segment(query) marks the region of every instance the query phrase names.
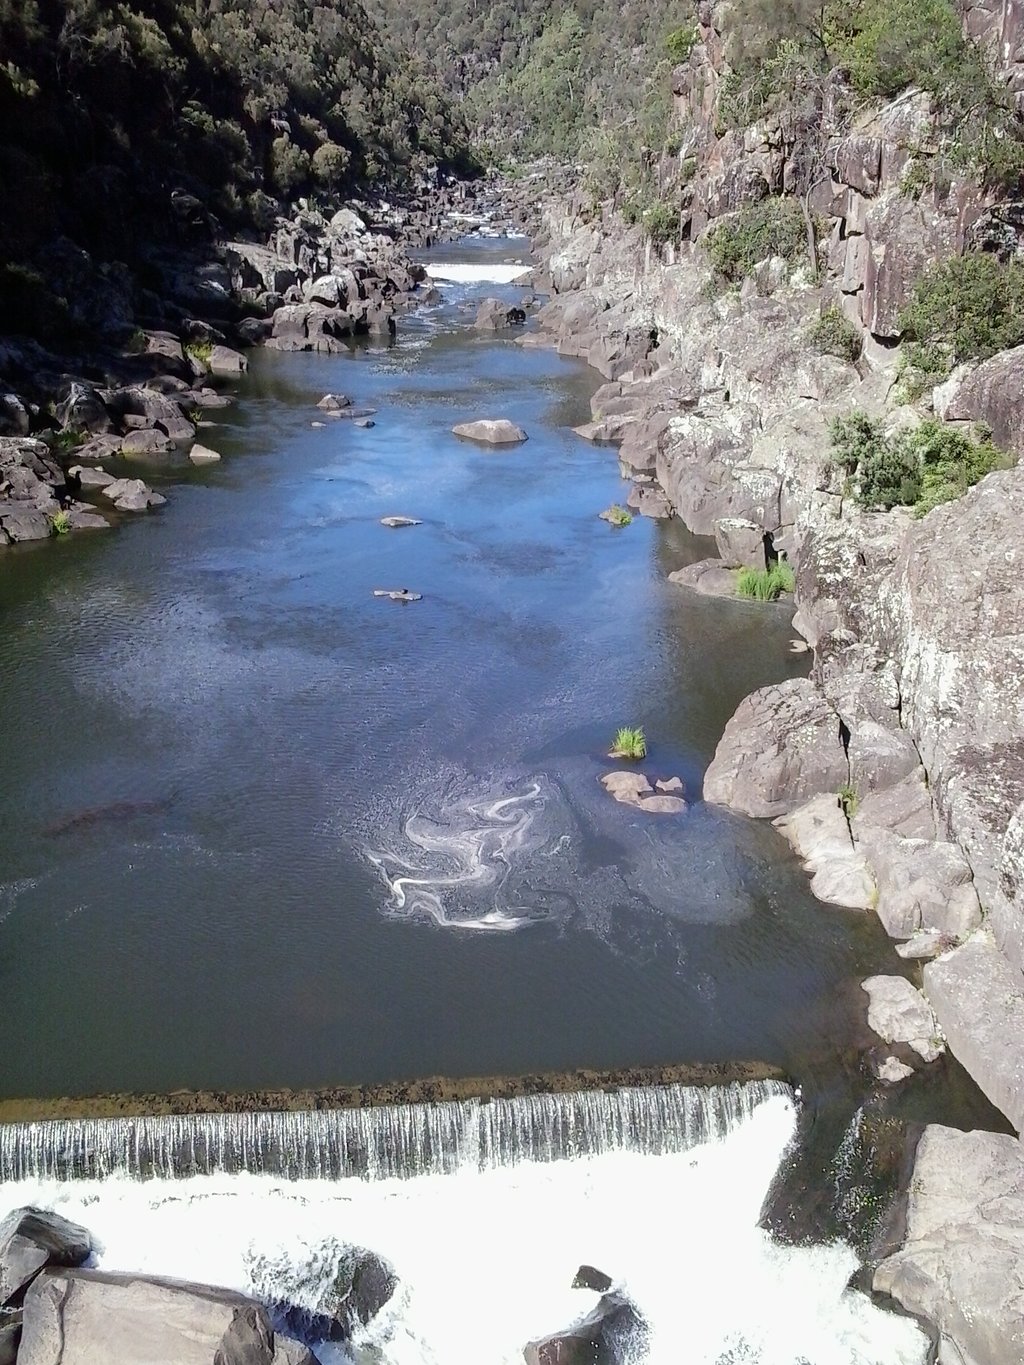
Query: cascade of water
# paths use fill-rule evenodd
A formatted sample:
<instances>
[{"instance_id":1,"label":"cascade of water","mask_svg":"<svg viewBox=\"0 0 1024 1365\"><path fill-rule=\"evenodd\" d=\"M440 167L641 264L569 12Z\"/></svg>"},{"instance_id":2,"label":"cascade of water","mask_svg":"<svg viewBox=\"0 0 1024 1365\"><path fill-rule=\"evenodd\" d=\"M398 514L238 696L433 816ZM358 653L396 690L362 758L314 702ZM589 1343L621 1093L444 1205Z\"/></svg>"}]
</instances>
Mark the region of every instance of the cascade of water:
<instances>
[{"instance_id":1,"label":"cascade of water","mask_svg":"<svg viewBox=\"0 0 1024 1365\"><path fill-rule=\"evenodd\" d=\"M382 1106L347 1110L261 1112L58 1120L0 1126L0 1180L104 1178L116 1174L137 1178L162 1178L243 1171L299 1179L337 1179L356 1175L378 1180L497 1167L625 1151L656 1155L683 1151L728 1134L768 1098L792 1093L781 1081L756 1081L704 1087L677 1085L420 1104Z\"/></svg>"}]
</instances>

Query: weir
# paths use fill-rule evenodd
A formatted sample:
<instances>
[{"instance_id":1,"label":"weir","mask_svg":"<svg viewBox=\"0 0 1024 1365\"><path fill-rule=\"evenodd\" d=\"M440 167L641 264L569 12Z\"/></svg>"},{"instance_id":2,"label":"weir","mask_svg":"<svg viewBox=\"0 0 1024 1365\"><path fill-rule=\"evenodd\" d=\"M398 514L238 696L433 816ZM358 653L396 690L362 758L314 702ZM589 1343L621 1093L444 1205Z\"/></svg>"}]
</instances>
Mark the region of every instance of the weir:
<instances>
[{"instance_id":1,"label":"weir","mask_svg":"<svg viewBox=\"0 0 1024 1365\"><path fill-rule=\"evenodd\" d=\"M667 1085L398 1105L343 1110L255 1112L63 1119L0 1126L0 1181L83 1179L122 1175L137 1179L170 1178L243 1171L295 1179L338 1179L355 1176L378 1180L479 1170L626 1151L663 1155L683 1151L729 1134L769 1098L794 1094L788 1085L774 1079L705 1086Z\"/></svg>"}]
</instances>

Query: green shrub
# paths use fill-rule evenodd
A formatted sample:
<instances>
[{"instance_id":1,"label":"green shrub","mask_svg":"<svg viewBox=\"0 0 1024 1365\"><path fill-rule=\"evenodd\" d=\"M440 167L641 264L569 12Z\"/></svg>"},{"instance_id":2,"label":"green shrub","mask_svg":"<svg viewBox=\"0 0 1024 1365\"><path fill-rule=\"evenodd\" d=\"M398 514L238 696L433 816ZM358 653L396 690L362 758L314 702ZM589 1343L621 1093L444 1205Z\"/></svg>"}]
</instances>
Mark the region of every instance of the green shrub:
<instances>
[{"instance_id":1,"label":"green shrub","mask_svg":"<svg viewBox=\"0 0 1024 1365\"><path fill-rule=\"evenodd\" d=\"M793 592L795 585L793 570L787 562L777 559L771 566L764 570L759 570L749 567L740 569L737 576L737 592L742 597L762 601L776 601L784 592L789 593Z\"/></svg>"},{"instance_id":2,"label":"green shrub","mask_svg":"<svg viewBox=\"0 0 1024 1365\"><path fill-rule=\"evenodd\" d=\"M631 514L628 509L618 504L613 504L606 512L602 514L603 518L613 526L618 527L622 527L630 525L633 519Z\"/></svg>"},{"instance_id":3,"label":"green shrub","mask_svg":"<svg viewBox=\"0 0 1024 1365\"><path fill-rule=\"evenodd\" d=\"M861 333L844 314L838 304L832 303L825 308L808 330L808 340L819 352L852 361L859 357L862 347Z\"/></svg>"},{"instance_id":4,"label":"green shrub","mask_svg":"<svg viewBox=\"0 0 1024 1365\"><path fill-rule=\"evenodd\" d=\"M960 14L951 0L861 0L841 14L834 26L833 45L836 58L846 70L854 88L863 95L891 98L912 85L946 99L956 95L972 80L980 81L984 73L974 48L963 37Z\"/></svg>"},{"instance_id":5,"label":"green shrub","mask_svg":"<svg viewBox=\"0 0 1024 1365\"><path fill-rule=\"evenodd\" d=\"M637 761L641 760L646 756L647 748L643 729L636 727L620 727L616 733L610 756Z\"/></svg>"},{"instance_id":6,"label":"green shrub","mask_svg":"<svg viewBox=\"0 0 1024 1365\"><path fill-rule=\"evenodd\" d=\"M678 239L680 217L678 208L668 202L658 202L647 210L643 216L642 223L645 232L652 242L659 246Z\"/></svg>"},{"instance_id":7,"label":"green shrub","mask_svg":"<svg viewBox=\"0 0 1024 1365\"><path fill-rule=\"evenodd\" d=\"M54 534L60 536L68 533L70 529L70 515L68 511L64 510L60 510L50 515L50 522Z\"/></svg>"},{"instance_id":8,"label":"green shrub","mask_svg":"<svg viewBox=\"0 0 1024 1365\"><path fill-rule=\"evenodd\" d=\"M311 161L312 174L319 183L329 188L335 187L343 181L350 167L351 157L347 149L331 141L324 141L314 152Z\"/></svg>"},{"instance_id":9,"label":"green shrub","mask_svg":"<svg viewBox=\"0 0 1024 1365\"><path fill-rule=\"evenodd\" d=\"M183 343L183 352L202 366L209 367L213 347L211 342L202 340L191 340Z\"/></svg>"},{"instance_id":10,"label":"green shrub","mask_svg":"<svg viewBox=\"0 0 1024 1365\"><path fill-rule=\"evenodd\" d=\"M678 65L687 61L693 49L699 40L699 31L696 25L689 25L678 28L667 35L665 42L666 51L673 64Z\"/></svg>"},{"instance_id":11,"label":"green shrub","mask_svg":"<svg viewBox=\"0 0 1024 1365\"><path fill-rule=\"evenodd\" d=\"M915 403L924 393L947 379L952 369L952 358L948 348L938 343L906 342L903 347L897 365L897 396L900 401Z\"/></svg>"},{"instance_id":12,"label":"green shrub","mask_svg":"<svg viewBox=\"0 0 1024 1365\"><path fill-rule=\"evenodd\" d=\"M855 498L863 507L888 510L896 506L913 506L916 515L923 516L934 507L957 498L988 473L1013 464L1009 457L994 445L988 432L976 432L974 438L933 418L913 429L886 436L879 422L858 411L846 416L834 419L830 427L833 456L853 482Z\"/></svg>"},{"instance_id":13,"label":"green shrub","mask_svg":"<svg viewBox=\"0 0 1024 1365\"><path fill-rule=\"evenodd\" d=\"M270 152L270 173L271 179L278 192L287 197L291 197L302 189L308 182L310 167L310 159L307 153L295 145L285 134L274 139Z\"/></svg>"},{"instance_id":14,"label":"green shrub","mask_svg":"<svg viewBox=\"0 0 1024 1365\"><path fill-rule=\"evenodd\" d=\"M738 212L716 226L708 233L704 244L711 263L719 275L730 281L737 281L752 273L756 265L771 256L778 256L793 264L807 251L806 223L801 208L795 199L790 197L771 197Z\"/></svg>"},{"instance_id":15,"label":"green shrub","mask_svg":"<svg viewBox=\"0 0 1024 1365\"><path fill-rule=\"evenodd\" d=\"M900 325L909 339L922 343L940 343L946 345L954 361L981 360L1024 342L1024 266L1015 261L1003 264L990 253L973 252L929 267L916 283L910 300L900 315Z\"/></svg>"}]
</instances>

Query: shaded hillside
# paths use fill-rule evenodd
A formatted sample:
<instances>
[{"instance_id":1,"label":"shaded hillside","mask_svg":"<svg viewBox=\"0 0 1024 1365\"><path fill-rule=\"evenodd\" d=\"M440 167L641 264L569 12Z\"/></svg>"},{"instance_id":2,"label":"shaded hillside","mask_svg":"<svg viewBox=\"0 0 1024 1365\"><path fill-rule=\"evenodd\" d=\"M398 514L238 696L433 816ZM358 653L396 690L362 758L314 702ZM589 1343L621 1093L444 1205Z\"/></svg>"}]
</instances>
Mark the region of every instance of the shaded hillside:
<instances>
[{"instance_id":1,"label":"shaded hillside","mask_svg":"<svg viewBox=\"0 0 1024 1365\"><path fill-rule=\"evenodd\" d=\"M465 133L423 67L396 54L355 0L254 0L126 0L122 4L81 0L0 0L0 305L6 330L39 330L41 318L54 318L50 284L60 293L77 246L99 263L136 262L147 247L162 241L201 236L212 227L210 214L231 231L266 228L280 203L364 182L386 182L436 163L453 167L465 159Z\"/></svg>"},{"instance_id":2,"label":"shaded hillside","mask_svg":"<svg viewBox=\"0 0 1024 1365\"><path fill-rule=\"evenodd\" d=\"M673 50L691 34L696 5L692 0L553 0L498 0L492 5L476 0L369 0L370 11L412 51L428 56L445 85L461 105L474 134L497 154L546 154L592 157L594 135L601 126L628 128L633 145L640 146L651 136L663 137Z\"/></svg>"}]
</instances>

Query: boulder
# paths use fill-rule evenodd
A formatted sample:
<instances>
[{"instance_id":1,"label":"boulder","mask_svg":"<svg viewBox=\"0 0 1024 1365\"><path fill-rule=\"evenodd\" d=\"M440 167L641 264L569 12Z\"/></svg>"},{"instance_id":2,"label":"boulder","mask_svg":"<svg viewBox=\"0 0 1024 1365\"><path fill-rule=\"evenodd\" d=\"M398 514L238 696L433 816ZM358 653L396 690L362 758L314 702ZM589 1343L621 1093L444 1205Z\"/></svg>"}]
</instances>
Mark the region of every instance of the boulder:
<instances>
[{"instance_id":1,"label":"boulder","mask_svg":"<svg viewBox=\"0 0 1024 1365\"><path fill-rule=\"evenodd\" d=\"M480 304L474 323L475 329L483 331L495 331L524 325L526 321L525 311L520 307L508 304L494 298L487 298Z\"/></svg>"},{"instance_id":2,"label":"boulder","mask_svg":"<svg viewBox=\"0 0 1024 1365\"><path fill-rule=\"evenodd\" d=\"M593 1310L567 1329L530 1343L524 1349L525 1365L597 1365L608 1360L641 1358L645 1324L631 1303L618 1294L604 1294Z\"/></svg>"},{"instance_id":3,"label":"boulder","mask_svg":"<svg viewBox=\"0 0 1024 1365\"><path fill-rule=\"evenodd\" d=\"M953 938L966 937L981 923L981 909L970 868L958 845L933 840L905 838L888 830L866 825L859 817L854 823L858 849L866 861L877 889L876 911L891 938L907 939L922 929L938 931Z\"/></svg>"},{"instance_id":4,"label":"boulder","mask_svg":"<svg viewBox=\"0 0 1024 1365\"><path fill-rule=\"evenodd\" d=\"M210 373L220 376L235 376L245 373L248 368L248 362L244 355L237 351L222 344L214 344L211 348L207 361Z\"/></svg>"},{"instance_id":5,"label":"boulder","mask_svg":"<svg viewBox=\"0 0 1024 1365\"><path fill-rule=\"evenodd\" d=\"M871 1061L871 1068L874 1074L883 1084L894 1085L899 1083L915 1074L914 1068L901 1061L891 1053L880 1056L872 1056Z\"/></svg>"},{"instance_id":6,"label":"boulder","mask_svg":"<svg viewBox=\"0 0 1024 1365\"><path fill-rule=\"evenodd\" d=\"M930 1005L921 992L903 977L879 975L866 979L862 985L869 998L868 1025L888 1044L905 1043L927 1063L936 1060L945 1050L939 1023Z\"/></svg>"},{"instance_id":7,"label":"boulder","mask_svg":"<svg viewBox=\"0 0 1024 1365\"><path fill-rule=\"evenodd\" d=\"M348 1341L354 1332L370 1323L392 1298L398 1283L393 1267L375 1253L364 1248L331 1243L319 1248L311 1265L257 1257L250 1266L251 1279L264 1301L272 1302L275 1315L295 1335L316 1340Z\"/></svg>"},{"instance_id":8,"label":"boulder","mask_svg":"<svg viewBox=\"0 0 1024 1365\"><path fill-rule=\"evenodd\" d=\"M20 1302L25 1289L39 1272L47 1267L76 1267L81 1265L92 1253L92 1240L88 1230L54 1213L34 1207L23 1207L8 1214L0 1224L0 1307Z\"/></svg>"},{"instance_id":9,"label":"boulder","mask_svg":"<svg viewBox=\"0 0 1024 1365\"><path fill-rule=\"evenodd\" d=\"M603 776L600 780L606 791L616 800L625 804L639 805L641 796L652 792L651 784L646 777L639 773L626 771L616 771Z\"/></svg>"},{"instance_id":10,"label":"boulder","mask_svg":"<svg viewBox=\"0 0 1024 1365\"><path fill-rule=\"evenodd\" d=\"M1024 1150L1016 1138L988 1132L965 1132L930 1124L918 1144L907 1199L906 1232L903 1247L880 1263L873 1276L874 1290L894 1297L903 1307L935 1324L941 1335L940 1360L975 1365L1007 1365L1024 1360L1024 1285L1019 1272L1024 1259Z\"/></svg>"},{"instance_id":11,"label":"boulder","mask_svg":"<svg viewBox=\"0 0 1024 1365\"><path fill-rule=\"evenodd\" d=\"M192 447L189 452L189 459L193 465L205 465L219 462L221 458L220 454L197 442Z\"/></svg>"},{"instance_id":12,"label":"boulder","mask_svg":"<svg viewBox=\"0 0 1024 1365\"><path fill-rule=\"evenodd\" d=\"M454 435L484 444L497 445L517 444L527 440L527 434L521 427L506 419L483 419L455 425L452 429Z\"/></svg>"},{"instance_id":13,"label":"boulder","mask_svg":"<svg viewBox=\"0 0 1024 1365\"><path fill-rule=\"evenodd\" d=\"M108 529L110 524L101 514L83 504L77 504L68 512L68 524L70 530L81 530Z\"/></svg>"},{"instance_id":14,"label":"boulder","mask_svg":"<svg viewBox=\"0 0 1024 1365\"><path fill-rule=\"evenodd\" d=\"M715 520L713 529L719 556L726 567L731 568L749 567L763 571L766 567L765 532L754 522L741 518L720 518Z\"/></svg>"},{"instance_id":15,"label":"boulder","mask_svg":"<svg viewBox=\"0 0 1024 1365\"><path fill-rule=\"evenodd\" d=\"M124 437L121 448L122 452L125 456L153 455L170 453L173 447L171 440L162 432L155 429L131 430Z\"/></svg>"},{"instance_id":16,"label":"boulder","mask_svg":"<svg viewBox=\"0 0 1024 1365\"><path fill-rule=\"evenodd\" d=\"M56 405L55 415L60 427L73 430L97 433L111 432L114 424L106 405L97 390L81 382L73 381L64 396Z\"/></svg>"},{"instance_id":17,"label":"boulder","mask_svg":"<svg viewBox=\"0 0 1024 1365\"><path fill-rule=\"evenodd\" d=\"M1024 455L1024 345L1000 353L973 368L958 368L950 379L934 390L934 401L937 414L945 421L982 421L991 428L995 444L1019 457Z\"/></svg>"},{"instance_id":18,"label":"boulder","mask_svg":"<svg viewBox=\"0 0 1024 1365\"><path fill-rule=\"evenodd\" d=\"M1005 958L985 931L977 931L966 943L923 967L923 990L938 1019L953 1055L959 1060L988 1098L1005 1114L1018 1132L1024 1131L1024 978Z\"/></svg>"},{"instance_id":19,"label":"boulder","mask_svg":"<svg viewBox=\"0 0 1024 1365\"><path fill-rule=\"evenodd\" d=\"M352 406L351 399L344 394L328 393L318 402L317 407L326 413L338 413Z\"/></svg>"},{"instance_id":20,"label":"boulder","mask_svg":"<svg viewBox=\"0 0 1024 1365\"><path fill-rule=\"evenodd\" d=\"M638 803L638 808L645 813L654 814L685 814L688 809L688 804L683 798L673 795L658 794L644 797Z\"/></svg>"},{"instance_id":21,"label":"boulder","mask_svg":"<svg viewBox=\"0 0 1024 1365\"><path fill-rule=\"evenodd\" d=\"M669 581L677 586L691 589L704 595L735 598L737 594L737 578L734 572L723 565L721 560L709 559L696 562L668 575Z\"/></svg>"},{"instance_id":22,"label":"boulder","mask_svg":"<svg viewBox=\"0 0 1024 1365\"><path fill-rule=\"evenodd\" d=\"M24 504L14 503L9 506L0 501L0 527L10 542L17 543L48 538L51 533L51 526L47 513Z\"/></svg>"},{"instance_id":23,"label":"boulder","mask_svg":"<svg viewBox=\"0 0 1024 1365\"><path fill-rule=\"evenodd\" d=\"M804 870L811 875L811 891L821 901L850 908L869 909L874 901L875 887L863 855L855 849L846 815L837 794L823 794L774 821L803 861Z\"/></svg>"},{"instance_id":24,"label":"boulder","mask_svg":"<svg viewBox=\"0 0 1024 1365\"><path fill-rule=\"evenodd\" d=\"M74 465L69 468L68 473L71 478L77 480L79 487L83 489L102 489L114 481L114 477L99 467L91 467L80 465Z\"/></svg>"},{"instance_id":25,"label":"boulder","mask_svg":"<svg viewBox=\"0 0 1024 1365\"><path fill-rule=\"evenodd\" d=\"M703 781L705 800L759 818L775 818L821 794L838 792L848 781L849 771L837 715L809 679L794 679L755 691L742 702L727 726Z\"/></svg>"},{"instance_id":26,"label":"boulder","mask_svg":"<svg viewBox=\"0 0 1024 1365\"><path fill-rule=\"evenodd\" d=\"M17 393L0 391L0 436L27 436L31 427L31 416L25 404Z\"/></svg>"},{"instance_id":27,"label":"boulder","mask_svg":"<svg viewBox=\"0 0 1024 1365\"><path fill-rule=\"evenodd\" d=\"M641 515L653 519L665 519L671 517L672 509L665 495L659 487L644 484L633 487L627 499L627 506Z\"/></svg>"},{"instance_id":28,"label":"boulder","mask_svg":"<svg viewBox=\"0 0 1024 1365\"><path fill-rule=\"evenodd\" d=\"M603 1272L588 1264L584 1264L579 1267L572 1281L571 1288L584 1288L602 1294L611 1289L613 1280Z\"/></svg>"},{"instance_id":29,"label":"boulder","mask_svg":"<svg viewBox=\"0 0 1024 1365\"><path fill-rule=\"evenodd\" d=\"M25 1298L23 1333L18 1359L19 1365L167 1365L315 1365L315 1359L307 1349L277 1338L264 1307L235 1292L188 1283L128 1274L110 1274L93 1270L46 1270L33 1282Z\"/></svg>"}]
</instances>

